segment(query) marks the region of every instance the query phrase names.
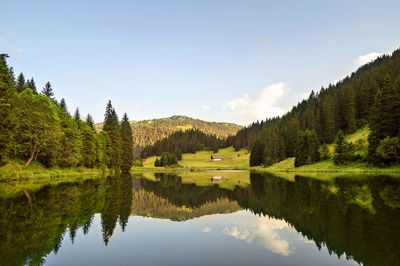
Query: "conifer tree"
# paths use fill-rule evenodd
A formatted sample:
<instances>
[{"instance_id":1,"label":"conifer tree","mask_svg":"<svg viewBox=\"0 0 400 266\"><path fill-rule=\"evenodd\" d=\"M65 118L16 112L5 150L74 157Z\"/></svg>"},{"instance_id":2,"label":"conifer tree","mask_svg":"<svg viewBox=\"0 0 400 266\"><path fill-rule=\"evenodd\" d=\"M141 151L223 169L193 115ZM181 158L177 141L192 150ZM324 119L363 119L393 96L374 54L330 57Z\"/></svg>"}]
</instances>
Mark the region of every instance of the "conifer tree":
<instances>
[{"instance_id":1,"label":"conifer tree","mask_svg":"<svg viewBox=\"0 0 400 266\"><path fill-rule=\"evenodd\" d=\"M341 165L345 163L346 161L346 156L347 142L345 141L343 131L340 130L337 134L335 141L334 155L333 158L334 164L339 165Z\"/></svg>"},{"instance_id":2,"label":"conifer tree","mask_svg":"<svg viewBox=\"0 0 400 266\"><path fill-rule=\"evenodd\" d=\"M115 173L119 172L121 164L121 141L120 126L117 115L114 108L112 106L111 101L109 101L106 108L103 130L107 132L110 138L111 142L111 146L113 153L108 167L114 169Z\"/></svg>"},{"instance_id":3,"label":"conifer tree","mask_svg":"<svg viewBox=\"0 0 400 266\"><path fill-rule=\"evenodd\" d=\"M376 94L374 104L371 109L370 126L371 132L368 138L369 143L368 152L368 159L375 164L379 164L379 159L377 156L376 151L381 140L388 136L391 137L395 137L399 133L400 125L399 123L400 119L400 115L398 112L400 109L400 95L397 86L397 80L393 86L390 75L386 74L382 80L379 88Z\"/></svg>"},{"instance_id":4,"label":"conifer tree","mask_svg":"<svg viewBox=\"0 0 400 266\"><path fill-rule=\"evenodd\" d=\"M89 113L86 118L86 121L87 123L93 131L95 131L94 120L93 118Z\"/></svg>"},{"instance_id":5,"label":"conifer tree","mask_svg":"<svg viewBox=\"0 0 400 266\"><path fill-rule=\"evenodd\" d=\"M59 105L63 111L67 114L68 114L68 109L64 98L63 97L60 101Z\"/></svg>"},{"instance_id":6,"label":"conifer tree","mask_svg":"<svg viewBox=\"0 0 400 266\"><path fill-rule=\"evenodd\" d=\"M123 116L121 123L121 135L122 143L121 164L121 168L123 172L129 172L133 164L133 145L132 128L130 124L129 119L126 113Z\"/></svg>"},{"instance_id":7,"label":"conifer tree","mask_svg":"<svg viewBox=\"0 0 400 266\"><path fill-rule=\"evenodd\" d=\"M352 133L356 130L356 117L354 89L352 87L348 87L344 92L342 96L341 104L343 109L343 128L347 134Z\"/></svg>"},{"instance_id":8,"label":"conifer tree","mask_svg":"<svg viewBox=\"0 0 400 266\"><path fill-rule=\"evenodd\" d=\"M253 143L250 156L250 166L255 166L262 165L264 162L264 153L265 146L263 142L259 139L258 139Z\"/></svg>"},{"instance_id":9,"label":"conifer tree","mask_svg":"<svg viewBox=\"0 0 400 266\"><path fill-rule=\"evenodd\" d=\"M306 165L308 162L308 153L307 138L305 134L305 132L301 131L298 136L298 140L296 145L296 149L295 156L294 166L297 167L304 165Z\"/></svg>"},{"instance_id":10,"label":"conifer tree","mask_svg":"<svg viewBox=\"0 0 400 266\"><path fill-rule=\"evenodd\" d=\"M22 72L21 72L18 77L17 79L16 88L18 92L21 92L25 90L27 86L26 85L25 77L24 76Z\"/></svg>"},{"instance_id":11,"label":"conifer tree","mask_svg":"<svg viewBox=\"0 0 400 266\"><path fill-rule=\"evenodd\" d=\"M47 82L41 92L41 94L45 95L45 96L49 97L50 100L54 101L54 93L51 85L50 82Z\"/></svg>"},{"instance_id":12,"label":"conifer tree","mask_svg":"<svg viewBox=\"0 0 400 266\"><path fill-rule=\"evenodd\" d=\"M33 93L36 94L37 94L37 90L35 82L33 78L29 79L31 80L28 79L26 83L26 87L32 89Z\"/></svg>"},{"instance_id":13,"label":"conifer tree","mask_svg":"<svg viewBox=\"0 0 400 266\"><path fill-rule=\"evenodd\" d=\"M0 54L0 165L8 155L12 142L11 133L14 126L11 113L15 96L15 92L14 83L9 73L7 62L8 54Z\"/></svg>"}]
</instances>

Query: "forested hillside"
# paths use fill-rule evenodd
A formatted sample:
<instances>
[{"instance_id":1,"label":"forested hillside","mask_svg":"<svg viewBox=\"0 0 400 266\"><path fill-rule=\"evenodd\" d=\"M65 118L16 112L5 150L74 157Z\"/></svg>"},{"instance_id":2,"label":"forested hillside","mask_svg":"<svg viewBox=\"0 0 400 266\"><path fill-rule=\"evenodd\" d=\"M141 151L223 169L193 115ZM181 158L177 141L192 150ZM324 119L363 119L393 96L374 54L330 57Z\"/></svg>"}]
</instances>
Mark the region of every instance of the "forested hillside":
<instances>
[{"instance_id":1,"label":"forested hillside","mask_svg":"<svg viewBox=\"0 0 400 266\"><path fill-rule=\"evenodd\" d=\"M226 143L225 139L219 138L215 135L207 134L197 129L191 129L184 131L178 131L173 133L169 136L161 140L157 141L152 145L145 146L141 152L141 157L145 158L156 155L159 156L164 152L168 152L174 154L179 157L184 153L195 153L196 151L207 150L212 150L215 154L221 148L226 147Z\"/></svg>"},{"instance_id":2,"label":"forested hillside","mask_svg":"<svg viewBox=\"0 0 400 266\"><path fill-rule=\"evenodd\" d=\"M215 122L210 122L191 118L186 116L178 115L166 118L138 121L131 121L133 136L135 150L134 154L137 157L145 146L152 145L157 141L162 139L178 131L184 131L190 129L197 129L207 134L214 135L221 138L226 138L230 135L235 135L238 130L242 128L241 126L231 123ZM96 124L98 129L102 129L102 124Z\"/></svg>"},{"instance_id":3,"label":"forested hillside","mask_svg":"<svg viewBox=\"0 0 400 266\"><path fill-rule=\"evenodd\" d=\"M252 150L250 165L258 165L262 164L269 165L289 157L296 157L300 165L318 161L322 155L318 150L321 144L332 143L337 135L337 143L343 147L334 152L343 157L338 163L342 163L347 159L364 159L378 165L390 164L400 160L400 146L398 137L400 124L400 48L389 55L385 55L361 67L356 71L334 85L330 84L327 88L322 87L320 91L316 92L312 91L308 99L304 100L293 107L291 111L282 116L255 123L238 131L236 136L228 139L228 144L233 146L237 149L246 147ZM343 142L343 134L349 134L369 123L371 132L368 139L369 147L368 158L353 158L350 151L355 148ZM350 155L346 155L348 151Z\"/></svg>"}]
</instances>

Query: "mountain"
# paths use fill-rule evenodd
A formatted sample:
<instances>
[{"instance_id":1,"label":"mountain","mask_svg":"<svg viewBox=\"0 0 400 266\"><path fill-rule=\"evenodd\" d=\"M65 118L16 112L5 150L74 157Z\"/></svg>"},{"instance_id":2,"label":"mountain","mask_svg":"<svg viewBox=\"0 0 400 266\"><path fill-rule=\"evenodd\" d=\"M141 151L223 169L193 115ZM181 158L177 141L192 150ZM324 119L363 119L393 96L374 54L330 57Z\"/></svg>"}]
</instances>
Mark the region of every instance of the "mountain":
<instances>
[{"instance_id":1,"label":"mountain","mask_svg":"<svg viewBox=\"0 0 400 266\"><path fill-rule=\"evenodd\" d=\"M218 122L212 122L196 119L181 115L176 115L166 118L137 121L131 121L135 150L135 156L139 155L144 146L150 145L154 144L157 140L160 140L170 135L175 132L180 130L184 131L190 129L198 129L207 134L211 134L221 138L226 138L230 135L234 135L243 127L232 123ZM102 124L97 124L97 128L101 130Z\"/></svg>"}]
</instances>

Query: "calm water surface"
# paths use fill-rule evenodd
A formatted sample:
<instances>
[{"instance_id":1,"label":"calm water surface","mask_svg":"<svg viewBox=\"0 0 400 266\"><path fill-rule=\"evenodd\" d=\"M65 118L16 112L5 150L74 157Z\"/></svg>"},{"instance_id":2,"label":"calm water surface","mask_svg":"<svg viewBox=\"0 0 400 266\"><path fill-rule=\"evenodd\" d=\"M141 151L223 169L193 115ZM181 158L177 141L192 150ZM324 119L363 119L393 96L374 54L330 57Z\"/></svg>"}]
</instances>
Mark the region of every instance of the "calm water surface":
<instances>
[{"instance_id":1,"label":"calm water surface","mask_svg":"<svg viewBox=\"0 0 400 266\"><path fill-rule=\"evenodd\" d=\"M30 193L31 203L23 193L0 198L0 265L232 265L400 265L400 180L385 176L355 177L338 177L329 181L323 181L296 175L278 176L245 172L208 172L204 173L154 174L141 174L130 177L106 178L47 186Z\"/></svg>"}]
</instances>

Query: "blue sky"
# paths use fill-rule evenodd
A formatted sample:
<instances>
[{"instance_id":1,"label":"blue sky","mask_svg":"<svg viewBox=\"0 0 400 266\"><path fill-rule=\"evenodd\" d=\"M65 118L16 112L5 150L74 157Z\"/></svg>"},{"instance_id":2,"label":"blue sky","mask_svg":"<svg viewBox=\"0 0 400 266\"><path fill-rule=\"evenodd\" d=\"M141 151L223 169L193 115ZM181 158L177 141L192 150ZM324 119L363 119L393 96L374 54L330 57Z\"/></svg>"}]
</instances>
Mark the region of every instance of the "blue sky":
<instances>
[{"instance_id":1,"label":"blue sky","mask_svg":"<svg viewBox=\"0 0 400 266\"><path fill-rule=\"evenodd\" d=\"M218 0L186 1L147 0L143 1L43 1L3 0L0 22L0 52L10 54L9 62L17 73L22 72L28 77L34 77L40 90L48 80L52 83L57 99L64 97L71 112L78 106L83 116L90 112L97 122L102 121L107 100L111 100L120 117L125 111L132 120L157 118L180 114L207 120L234 122L245 125L255 120L282 114L311 92L342 78L379 54L391 52L400 46L400 1L251 1Z\"/></svg>"}]
</instances>

